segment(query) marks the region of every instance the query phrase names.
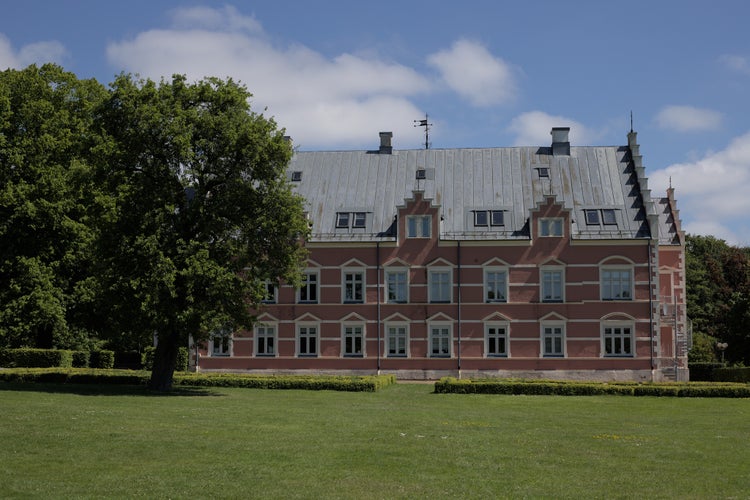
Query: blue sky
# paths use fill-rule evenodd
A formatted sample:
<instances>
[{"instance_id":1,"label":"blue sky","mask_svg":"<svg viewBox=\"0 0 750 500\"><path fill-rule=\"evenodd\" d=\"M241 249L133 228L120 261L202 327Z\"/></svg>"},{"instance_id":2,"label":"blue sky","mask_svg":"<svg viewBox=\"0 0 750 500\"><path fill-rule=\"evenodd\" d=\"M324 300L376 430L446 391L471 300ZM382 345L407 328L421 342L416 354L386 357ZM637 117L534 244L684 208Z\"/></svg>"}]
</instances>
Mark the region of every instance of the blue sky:
<instances>
[{"instance_id":1,"label":"blue sky","mask_svg":"<svg viewBox=\"0 0 750 500\"><path fill-rule=\"evenodd\" d=\"M17 68L53 60L83 78L93 77L106 84L122 71L156 79L179 72L195 79L208 75L234 78L244 83L254 95L253 108L275 118L302 150L373 148L379 144L378 131L393 131L395 149L420 148L424 138L412 122L430 113L432 147L482 147L549 144L551 126L570 126L572 145L625 145L631 111L653 194L663 194L671 178L686 231L717 236L733 244L750 245L750 133L750 30L750 3L743 1L497 1L436 2L432 0L194 2L169 0L116 2L73 0L0 0L0 68Z\"/></svg>"}]
</instances>

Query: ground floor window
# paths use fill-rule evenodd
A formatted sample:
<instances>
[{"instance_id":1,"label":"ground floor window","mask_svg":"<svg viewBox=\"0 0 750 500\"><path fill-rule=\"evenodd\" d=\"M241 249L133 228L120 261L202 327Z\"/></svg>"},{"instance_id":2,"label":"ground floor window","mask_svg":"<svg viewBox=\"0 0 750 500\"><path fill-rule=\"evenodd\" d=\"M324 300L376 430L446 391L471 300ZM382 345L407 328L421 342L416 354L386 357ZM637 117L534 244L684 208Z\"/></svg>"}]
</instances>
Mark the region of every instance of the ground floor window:
<instances>
[{"instance_id":1,"label":"ground floor window","mask_svg":"<svg viewBox=\"0 0 750 500\"><path fill-rule=\"evenodd\" d=\"M346 325L343 327L344 347L343 352L345 357L363 357L364 353L364 327L361 325Z\"/></svg>"},{"instance_id":2,"label":"ground floor window","mask_svg":"<svg viewBox=\"0 0 750 500\"><path fill-rule=\"evenodd\" d=\"M313 357L318 355L318 326L298 326L298 356Z\"/></svg>"},{"instance_id":3,"label":"ground floor window","mask_svg":"<svg viewBox=\"0 0 750 500\"><path fill-rule=\"evenodd\" d=\"M451 357L451 331L452 327L449 325L436 325L430 327L430 333L429 337L430 347L430 357Z\"/></svg>"},{"instance_id":4,"label":"ground floor window","mask_svg":"<svg viewBox=\"0 0 750 500\"><path fill-rule=\"evenodd\" d=\"M257 356L276 356L276 330L274 326L258 326L256 329L255 343L256 353Z\"/></svg>"},{"instance_id":5,"label":"ground floor window","mask_svg":"<svg viewBox=\"0 0 750 500\"><path fill-rule=\"evenodd\" d=\"M231 340L232 336L230 331L226 330L221 330L223 331L216 332L211 336L209 350L212 356L231 356Z\"/></svg>"},{"instance_id":6,"label":"ground floor window","mask_svg":"<svg viewBox=\"0 0 750 500\"><path fill-rule=\"evenodd\" d=\"M508 353L507 342L507 325L503 324L488 324L485 326L486 356L491 357L507 357Z\"/></svg>"},{"instance_id":7,"label":"ground floor window","mask_svg":"<svg viewBox=\"0 0 750 500\"><path fill-rule=\"evenodd\" d=\"M542 335L543 357L560 357L564 356L564 325L560 324L561 325L544 325L542 328Z\"/></svg>"},{"instance_id":8,"label":"ground floor window","mask_svg":"<svg viewBox=\"0 0 750 500\"><path fill-rule=\"evenodd\" d=\"M408 340L407 327L403 324L398 326L388 326L386 339L387 345L387 357L407 357L407 346Z\"/></svg>"},{"instance_id":9,"label":"ground floor window","mask_svg":"<svg viewBox=\"0 0 750 500\"><path fill-rule=\"evenodd\" d=\"M604 356L619 356L624 357L633 356L633 327L630 325L605 325L603 329Z\"/></svg>"}]
</instances>

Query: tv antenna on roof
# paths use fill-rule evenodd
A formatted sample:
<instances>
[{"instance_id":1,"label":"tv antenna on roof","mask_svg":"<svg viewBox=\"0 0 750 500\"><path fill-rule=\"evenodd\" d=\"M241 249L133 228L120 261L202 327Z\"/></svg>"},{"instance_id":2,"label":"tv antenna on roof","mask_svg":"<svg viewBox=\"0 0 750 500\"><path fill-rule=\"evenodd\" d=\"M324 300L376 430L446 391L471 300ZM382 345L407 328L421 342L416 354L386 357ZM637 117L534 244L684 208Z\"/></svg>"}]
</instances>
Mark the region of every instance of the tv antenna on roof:
<instances>
[{"instance_id":1,"label":"tv antenna on roof","mask_svg":"<svg viewBox=\"0 0 750 500\"><path fill-rule=\"evenodd\" d=\"M425 114L425 119L415 120L414 121L415 124L414 127L424 127L425 136L425 140L424 145L425 145L425 149L429 149L429 128L434 124L428 123L428 116L429 115Z\"/></svg>"}]
</instances>

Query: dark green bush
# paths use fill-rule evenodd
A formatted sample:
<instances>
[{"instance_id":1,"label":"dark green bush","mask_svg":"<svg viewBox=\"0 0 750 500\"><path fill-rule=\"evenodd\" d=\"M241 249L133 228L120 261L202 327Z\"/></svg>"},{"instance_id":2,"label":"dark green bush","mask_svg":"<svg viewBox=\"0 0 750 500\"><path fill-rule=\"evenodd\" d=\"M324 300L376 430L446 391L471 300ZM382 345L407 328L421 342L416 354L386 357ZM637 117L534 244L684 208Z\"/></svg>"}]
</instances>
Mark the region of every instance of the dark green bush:
<instances>
[{"instance_id":1,"label":"dark green bush","mask_svg":"<svg viewBox=\"0 0 750 500\"><path fill-rule=\"evenodd\" d=\"M280 376L229 374L183 374L175 375L174 385L214 387L232 387L276 389L330 390L356 392L374 392L388 385L395 383L395 376L391 375L381 376L355 376L351 377L343 376Z\"/></svg>"},{"instance_id":2,"label":"dark green bush","mask_svg":"<svg viewBox=\"0 0 750 500\"><path fill-rule=\"evenodd\" d=\"M189 354L188 349L184 347L179 347L175 371L188 371L188 366ZM150 371L153 367L153 361L156 348L154 347L145 347L141 360L143 368Z\"/></svg>"},{"instance_id":3,"label":"dark green bush","mask_svg":"<svg viewBox=\"0 0 750 500\"><path fill-rule=\"evenodd\" d=\"M114 366L115 355L114 351L108 350L95 350L90 353L89 365L91 368L108 369L112 369Z\"/></svg>"},{"instance_id":4,"label":"dark green bush","mask_svg":"<svg viewBox=\"0 0 750 500\"><path fill-rule=\"evenodd\" d=\"M116 384L145 385L149 378L148 372L141 372L110 370L70 368L66 369L54 368L17 368L0 371L0 382L46 383L67 383L90 384Z\"/></svg>"},{"instance_id":5,"label":"dark green bush","mask_svg":"<svg viewBox=\"0 0 750 500\"><path fill-rule=\"evenodd\" d=\"M75 368L85 368L89 366L90 355L90 351L72 351L72 366Z\"/></svg>"},{"instance_id":6,"label":"dark green bush","mask_svg":"<svg viewBox=\"0 0 750 500\"><path fill-rule=\"evenodd\" d=\"M713 375L713 380L719 382L729 382L750 383L750 367L722 367L714 370Z\"/></svg>"},{"instance_id":7,"label":"dark green bush","mask_svg":"<svg viewBox=\"0 0 750 500\"><path fill-rule=\"evenodd\" d=\"M701 362L697 363L689 363L690 381L713 381L714 371L723 367L724 365L718 362Z\"/></svg>"},{"instance_id":8,"label":"dark green bush","mask_svg":"<svg viewBox=\"0 0 750 500\"><path fill-rule=\"evenodd\" d=\"M10 352L10 349L0 348L0 367L13 367L13 359Z\"/></svg>"},{"instance_id":9,"label":"dark green bush","mask_svg":"<svg viewBox=\"0 0 750 500\"><path fill-rule=\"evenodd\" d=\"M73 366L73 351L67 350L41 349L23 348L9 350L13 366L18 367L57 367L68 368Z\"/></svg>"}]
</instances>

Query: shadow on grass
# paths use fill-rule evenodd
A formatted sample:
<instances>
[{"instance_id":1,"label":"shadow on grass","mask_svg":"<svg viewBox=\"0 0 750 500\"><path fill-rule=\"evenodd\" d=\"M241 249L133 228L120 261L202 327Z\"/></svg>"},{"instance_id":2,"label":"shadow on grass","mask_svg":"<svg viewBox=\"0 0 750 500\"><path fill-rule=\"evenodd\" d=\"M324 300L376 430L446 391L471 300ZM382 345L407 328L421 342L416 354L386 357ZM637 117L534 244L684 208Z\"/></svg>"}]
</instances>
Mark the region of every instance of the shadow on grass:
<instances>
[{"instance_id":1,"label":"shadow on grass","mask_svg":"<svg viewBox=\"0 0 750 500\"><path fill-rule=\"evenodd\" d=\"M219 397L224 395L207 387L196 387L176 386L169 392L158 392L149 390L146 386L134 385L100 384L65 384L43 383L0 382L0 391L15 391L72 394L87 396L142 396L153 397L210 396Z\"/></svg>"}]
</instances>

